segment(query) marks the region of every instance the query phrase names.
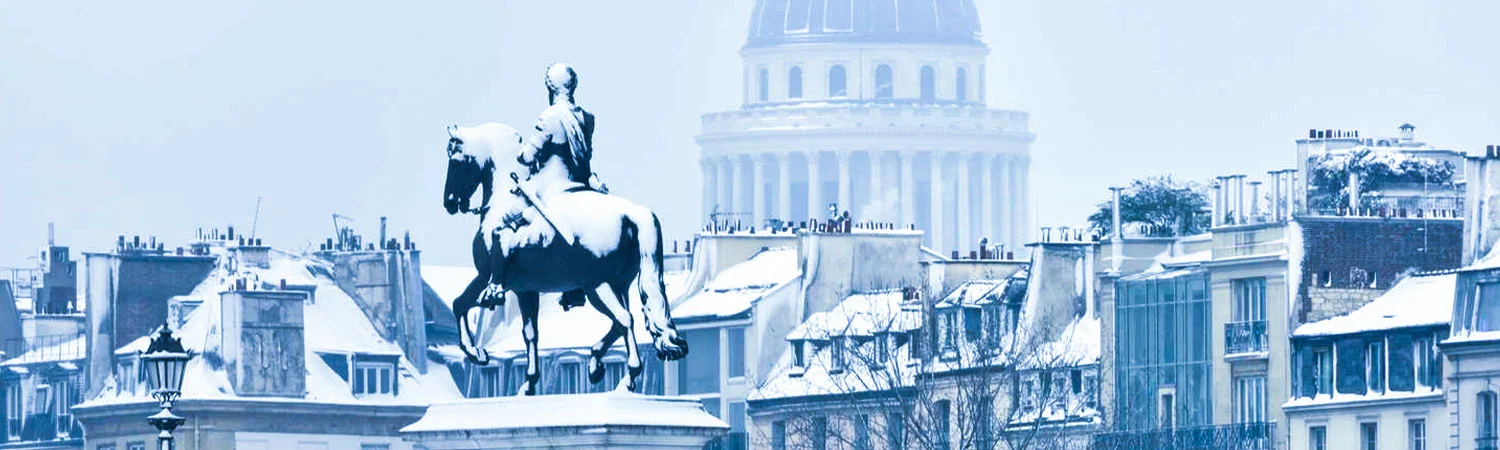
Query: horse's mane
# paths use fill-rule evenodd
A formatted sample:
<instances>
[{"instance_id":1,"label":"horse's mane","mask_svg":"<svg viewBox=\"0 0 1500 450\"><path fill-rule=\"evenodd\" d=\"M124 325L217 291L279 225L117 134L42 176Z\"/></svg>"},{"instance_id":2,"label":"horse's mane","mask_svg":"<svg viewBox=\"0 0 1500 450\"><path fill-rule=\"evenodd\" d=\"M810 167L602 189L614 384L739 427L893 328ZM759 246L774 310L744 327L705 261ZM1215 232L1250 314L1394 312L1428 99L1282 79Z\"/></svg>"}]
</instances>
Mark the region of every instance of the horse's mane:
<instances>
[{"instance_id":1,"label":"horse's mane","mask_svg":"<svg viewBox=\"0 0 1500 450\"><path fill-rule=\"evenodd\" d=\"M458 127L457 134L464 142L464 152L479 158L482 161L488 159L496 164L497 173L507 173L511 171L513 165L519 167L515 159L522 143L522 136L512 127L496 122L491 122L469 127Z\"/></svg>"}]
</instances>

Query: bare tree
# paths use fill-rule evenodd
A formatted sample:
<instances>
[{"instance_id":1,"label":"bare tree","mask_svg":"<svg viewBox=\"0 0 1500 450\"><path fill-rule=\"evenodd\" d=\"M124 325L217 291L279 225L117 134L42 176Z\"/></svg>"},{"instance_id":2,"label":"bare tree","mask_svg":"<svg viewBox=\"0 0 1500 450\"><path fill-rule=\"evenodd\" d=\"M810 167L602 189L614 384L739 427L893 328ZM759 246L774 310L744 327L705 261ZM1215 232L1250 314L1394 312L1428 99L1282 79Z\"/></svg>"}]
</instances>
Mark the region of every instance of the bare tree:
<instances>
[{"instance_id":1,"label":"bare tree","mask_svg":"<svg viewBox=\"0 0 1500 450\"><path fill-rule=\"evenodd\" d=\"M795 406L785 406L771 432L757 437L754 448L789 449L820 449L1039 450L1083 447L1097 420L1097 349L1090 355L1080 355L1079 348L1097 347L1097 334L1078 333L1072 324L1052 328L1022 320L1019 305L998 302L980 305L952 305L940 309L911 300L892 302L870 295L852 297L832 311L810 317L808 333L794 337L793 371L806 389ZM1075 339L1095 342L1069 342Z\"/></svg>"}]
</instances>

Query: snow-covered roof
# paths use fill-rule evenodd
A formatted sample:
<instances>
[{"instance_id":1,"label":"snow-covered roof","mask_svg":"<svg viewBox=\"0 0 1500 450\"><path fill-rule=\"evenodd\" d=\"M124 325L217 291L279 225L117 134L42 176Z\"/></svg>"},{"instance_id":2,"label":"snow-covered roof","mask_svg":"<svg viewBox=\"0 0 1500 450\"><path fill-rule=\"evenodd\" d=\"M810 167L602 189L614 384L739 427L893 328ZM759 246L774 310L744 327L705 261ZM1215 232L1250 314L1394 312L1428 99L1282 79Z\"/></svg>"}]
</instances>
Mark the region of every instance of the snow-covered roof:
<instances>
[{"instance_id":1,"label":"snow-covered roof","mask_svg":"<svg viewBox=\"0 0 1500 450\"><path fill-rule=\"evenodd\" d=\"M935 305L940 308L956 306L972 306L1000 301L1009 280L970 280L962 283L943 299Z\"/></svg>"},{"instance_id":2,"label":"snow-covered roof","mask_svg":"<svg viewBox=\"0 0 1500 450\"><path fill-rule=\"evenodd\" d=\"M835 369L830 345L807 344L803 367L794 367L791 350L784 352L771 370L766 382L748 394L748 400L756 400L876 391L911 385L915 379L915 363L905 345L898 346L893 343L887 347L888 360L882 367L872 368L862 362L869 358L848 356L844 367ZM831 310L814 314L787 335L790 340L810 339L819 340L834 336L863 336L871 334L858 332L882 328L889 331L907 331L920 327L921 310L904 308L900 290L876 293L851 295ZM867 349L874 341L857 344ZM846 341L839 345L852 345L858 341Z\"/></svg>"},{"instance_id":3,"label":"snow-covered roof","mask_svg":"<svg viewBox=\"0 0 1500 450\"><path fill-rule=\"evenodd\" d=\"M795 247L778 247L763 250L745 261L723 270L707 283L704 289L695 293L674 308L672 314L675 319L725 317L732 317L746 312L755 301L801 275L797 252Z\"/></svg>"},{"instance_id":4,"label":"snow-covered roof","mask_svg":"<svg viewBox=\"0 0 1500 450\"><path fill-rule=\"evenodd\" d=\"M182 389L184 398L238 398L223 366L213 367L206 356L220 353L221 301L219 293L229 290L238 279L248 278L252 287L274 280L285 280L289 284L315 286L314 302L304 302L304 359L306 367L306 396L299 400L340 403L424 405L463 397L445 366L441 364L427 364L427 373L421 375L399 345L383 338L355 301L321 270L311 268L329 264L314 258L278 251L271 252L269 267L265 268L221 263L231 255L216 251L222 262L188 295L204 301L174 334L181 340L184 347L201 355L190 360ZM354 397L349 383L325 364L319 353L368 354L399 356L399 394L393 395ZM106 389L88 404L139 401L147 397L143 391L129 392ZM131 353L146 348L150 338L143 336L117 349L116 354Z\"/></svg>"},{"instance_id":5,"label":"snow-covered roof","mask_svg":"<svg viewBox=\"0 0 1500 450\"><path fill-rule=\"evenodd\" d=\"M903 305L903 293L899 290L850 295L829 311L815 313L788 333L786 340L824 340L837 336L872 336L877 333L900 333L920 328L921 324L920 304Z\"/></svg>"},{"instance_id":6,"label":"snow-covered roof","mask_svg":"<svg viewBox=\"0 0 1500 450\"><path fill-rule=\"evenodd\" d=\"M1451 319L1457 274L1445 274L1409 277L1399 282L1384 294L1367 304L1347 314L1300 326L1293 334L1297 337L1338 335L1363 332L1448 324Z\"/></svg>"}]
</instances>

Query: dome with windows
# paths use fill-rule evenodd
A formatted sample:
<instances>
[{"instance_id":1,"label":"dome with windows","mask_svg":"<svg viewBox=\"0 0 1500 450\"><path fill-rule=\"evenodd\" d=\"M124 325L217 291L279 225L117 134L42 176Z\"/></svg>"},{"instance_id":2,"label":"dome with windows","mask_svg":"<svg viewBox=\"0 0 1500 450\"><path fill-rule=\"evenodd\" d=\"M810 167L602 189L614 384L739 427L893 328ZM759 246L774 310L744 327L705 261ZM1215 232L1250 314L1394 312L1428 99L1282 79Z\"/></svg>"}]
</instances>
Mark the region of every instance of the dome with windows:
<instances>
[{"instance_id":1,"label":"dome with windows","mask_svg":"<svg viewBox=\"0 0 1500 450\"><path fill-rule=\"evenodd\" d=\"M746 48L751 48L802 43L916 43L985 46L980 39L980 28L974 0L936 0L926 1L874 0L757 0L752 15Z\"/></svg>"},{"instance_id":2,"label":"dome with windows","mask_svg":"<svg viewBox=\"0 0 1500 450\"><path fill-rule=\"evenodd\" d=\"M1029 115L1023 111L990 108L986 101L986 67L990 50L981 38L975 0L757 0L750 14L748 39L739 52L743 62L740 109L704 114L698 142L702 149L704 217L721 225L737 223L756 228L828 219L830 211L848 212L853 221L884 224L873 229L922 230L925 247L950 259L1022 255L1030 238L1029 147L1035 137L1028 127Z\"/></svg>"}]
</instances>

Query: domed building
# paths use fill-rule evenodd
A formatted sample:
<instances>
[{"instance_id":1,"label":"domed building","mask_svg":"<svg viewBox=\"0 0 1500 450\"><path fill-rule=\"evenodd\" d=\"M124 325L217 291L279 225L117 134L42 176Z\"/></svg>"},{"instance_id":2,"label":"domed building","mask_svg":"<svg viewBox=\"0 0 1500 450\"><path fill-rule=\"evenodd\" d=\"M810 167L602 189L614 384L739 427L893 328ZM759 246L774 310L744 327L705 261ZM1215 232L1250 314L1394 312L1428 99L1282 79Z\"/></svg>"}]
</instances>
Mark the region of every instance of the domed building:
<instances>
[{"instance_id":1,"label":"domed building","mask_svg":"<svg viewBox=\"0 0 1500 450\"><path fill-rule=\"evenodd\" d=\"M849 211L854 222L886 222L926 230L926 246L943 254L976 251L982 238L1013 251L1026 242L1031 221L1028 182L1029 147L1035 136L1029 130L1027 112L987 108L985 79L988 47L983 41L973 0L757 0L752 13L748 39L740 51L744 61L743 106L737 110L706 114L697 141L702 148L703 208L711 219L761 226L773 219L796 222L829 217L830 206Z\"/></svg>"}]
</instances>

